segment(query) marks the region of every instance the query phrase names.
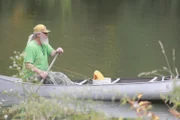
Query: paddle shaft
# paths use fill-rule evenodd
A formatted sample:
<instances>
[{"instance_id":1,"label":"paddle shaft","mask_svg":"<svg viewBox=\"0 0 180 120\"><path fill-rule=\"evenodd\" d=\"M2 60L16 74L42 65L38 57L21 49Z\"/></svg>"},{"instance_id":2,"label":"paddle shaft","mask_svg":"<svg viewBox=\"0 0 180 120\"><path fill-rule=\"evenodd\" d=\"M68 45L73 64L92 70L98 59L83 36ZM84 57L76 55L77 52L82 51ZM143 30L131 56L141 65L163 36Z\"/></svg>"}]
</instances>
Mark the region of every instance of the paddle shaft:
<instances>
[{"instance_id":1,"label":"paddle shaft","mask_svg":"<svg viewBox=\"0 0 180 120\"><path fill-rule=\"evenodd\" d=\"M51 68L56 60L58 55L60 54L58 53L56 53L56 54L50 65L47 70L47 74ZM37 92L40 86L44 81L46 79L41 79L40 84L37 88L36 91ZM52 80L53 84L57 84L56 81Z\"/></svg>"},{"instance_id":2,"label":"paddle shaft","mask_svg":"<svg viewBox=\"0 0 180 120\"><path fill-rule=\"evenodd\" d=\"M51 68L56 60L59 54L60 53L56 53L55 57L54 58L49 66L47 70L47 74ZM36 88L36 93L40 87L41 84L43 83L45 79L41 79L40 84L39 86L38 84L37 90ZM57 84L55 80L50 80L54 83L52 84Z\"/></svg>"},{"instance_id":3,"label":"paddle shaft","mask_svg":"<svg viewBox=\"0 0 180 120\"><path fill-rule=\"evenodd\" d=\"M60 53L56 53L55 57L54 58L49 66L49 69L48 67L47 72L49 72L49 71L53 65L57 58L59 54Z\"/></svg>"},{"instance_id":4,"label":"paddle shaft","mask_svg":"<svg viewBox=\"0 0 180 120\"><path fill-rule=\"evenodd\" d=\"M59 54L60 53L56 53L56 54L54 58L49 66L47 70L47 74L48 73L56 60ZM43 83L45 79L41 79L40 85L41 84ZM53 84L57 84L56 81L55 82L52 78L51 82L52 80Z\"/></svg>"}]
</instances>

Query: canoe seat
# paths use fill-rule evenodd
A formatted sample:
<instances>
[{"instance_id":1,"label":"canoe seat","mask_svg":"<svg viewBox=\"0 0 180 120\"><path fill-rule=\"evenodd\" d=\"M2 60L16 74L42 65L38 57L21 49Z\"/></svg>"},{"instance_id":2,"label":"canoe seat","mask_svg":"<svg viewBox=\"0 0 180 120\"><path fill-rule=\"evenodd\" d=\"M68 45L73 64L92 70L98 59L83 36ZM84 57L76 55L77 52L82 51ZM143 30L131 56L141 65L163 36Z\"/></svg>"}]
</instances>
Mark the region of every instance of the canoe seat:
<instances>
[{"instance_id":1,"label":"canoe seat","mask_svg":"<svg viewBox=\"0 0 180 120\"><path fill-rule=\"evenodd\" d=\"M173 77L171 76L164 76L162 77L156 77L152 78L149 82L160 81L164 81L173 79ZM177 76L174 78L179 78Z\"/></svg>"},{"instance_id":2,"label":"canoe seat","mask_svg":"<svg viewBox=\"0 0 180 120\"><path fill-rule=\"evenodd\" d=\"M153 82L159 79L156 79L159 77L154 77L154 78L149 81L149 82Z\"/></svg>"},{"instance_id":3,"label":"canoe seat","mask_svg":"<svg viewBox=\"0 0 180 120\"><path fill-rule=\"evenodd\" d=\"M76 85L82 85L87 83L88 81L88 79L87 79L85 80L84 80L79 83L75 82Z\"/></svg>"},{"instance_id":4,"label":"canoe seat","mask_svg":"<svg viewBox=\"0 0 180 120\"><path fill-rule=\"evenodd\" d=\"M112 84L114 84L120 81L122 79L118 78L111 83Z\"/></svg>"}]
</instances>

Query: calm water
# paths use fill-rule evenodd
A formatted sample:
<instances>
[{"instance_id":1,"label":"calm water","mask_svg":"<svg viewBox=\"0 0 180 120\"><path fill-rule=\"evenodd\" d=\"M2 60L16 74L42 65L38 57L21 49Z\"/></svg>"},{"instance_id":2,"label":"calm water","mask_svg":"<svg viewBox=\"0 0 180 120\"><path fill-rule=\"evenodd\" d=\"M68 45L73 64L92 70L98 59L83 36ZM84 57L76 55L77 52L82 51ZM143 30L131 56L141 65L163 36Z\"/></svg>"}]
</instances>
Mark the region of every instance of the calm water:
<instances>
[{"instance_id":1,"label":"calm water","mask_svg":"<svg viewBox=\"0 0 180 120\"><path fill-rule=\"evenodd\" d=\"M121 103L119 102L112 102L108 101L104 102L98 101L77 101L77 100L74 102L70 100L71 101L64 101L62 105L63 106L69 107L78 111L89 112L87 111L94 110L98 112L103 113L108 116L112 117L121 118L119 117L130 118L135 118L137 117L136 113L134 109L132 109L130 105L121 105ZM167 107L162 105L163 104L158 104L161 102L153 102L153 107L151 111L161 118L161 120L175 120L175 118L168 112Z\"/></svg>"},{"instance_id":2,"label":"calm water","mask_svg":"<svg viewBox=\"0 0 180 120\"><path fill-rule=\"evenodd\" d=\"M113 117L117 117L136 118L137 116L135 111L128 105L120 105L120 103L116 102L115 103L109 102L96 102L96 104L94 105L91 104L92 108L93 109L99 112L105 113L107 115ZM161 118L161 120L175 120L175 118L168 112L167 107L162 105L158 103L153 103L153 107L151 111L155 113L155 114Z\"/></svg>"},{"instance_id":3,"label":"calm water","mask_svg":"<svg viewBox=\"0 0 180 120\"><path fill-rule=\"evenodd\" d=\"M145 0L118 0L114 1L94 0L50 0L0 0L0 48L1 54L0 61L1 65L0 72L2 74L12 74L8 68L11 62L9 56L13 55L13 51L23 51L27 41L28 37L32 32L33 27L37 24L42 23L46 25L48 29L52 31L49 37L51 45L55 48L59 46L64 48L65 53L59 57L55 64L55 66L60 68L52 68L55 70L63 71L71 77L82 78L64 70L67 69L88 77L92 77L94 70L100 70L105 76L116 77L136 77L140 72L153 70L161 68L166 65L165 61L158 43L160 39L163 43L171 63L172 55L172 48L176 48L176 61L180 61L180 54L178 54L180 50L180 42L179 38L180 26L180 15L179 11L180 7L180 1L176 0L171 1L153 0L143 1ZM176 62L176 67L180 67L180 63Z\"/></svg>"},{"instance_id":4,"label":"calm water","mask_svg":"<svg viewBox=\"0 0 180 120\"><path fill-rule=\"evenodd\" d=\"M149 1L141 0L116 0L112 1L108 0L34 0L0 0L0 49L1 53L0 62L1 66L0 70L0 74L9 75L14 74L8 68L11 63L9 57L13 55L13 51L23 51L27 41L28 37L32 32L33 27L37 24L41 23L46 25L48 29L52 31L49 37L51 45L55 48L59 46L63 47L65 52L57 59L53 70L64 72L73 79L83 78L81 76L74 74L74 72L87 77L92 77L94 70L100 70L105 76L114 77L136 77L140 72L153 70L161 68L166 65L164 58L157 40L162 40L171 64L173 66L172 57L172 48L176 48L176 61L180 61L180 42L179 38L180 28L180 0L147 0ZM176 62L176 67L180 68L180 63Z\"/></svg>"}]
</instances>

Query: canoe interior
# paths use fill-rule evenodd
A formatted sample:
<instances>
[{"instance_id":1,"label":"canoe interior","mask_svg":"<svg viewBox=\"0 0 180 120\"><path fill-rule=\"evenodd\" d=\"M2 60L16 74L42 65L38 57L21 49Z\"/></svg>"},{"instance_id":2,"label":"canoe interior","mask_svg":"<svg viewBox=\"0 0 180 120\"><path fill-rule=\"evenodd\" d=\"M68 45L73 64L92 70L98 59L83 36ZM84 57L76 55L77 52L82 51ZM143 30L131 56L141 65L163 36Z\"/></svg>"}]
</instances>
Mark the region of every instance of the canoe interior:
<instances>
[{"instance_id":1,"label":"canoe interior","mask_svg":"<svg viewBox=\"0 0 180 120\"><path fill-rule=\"evenodd\" d=\"M114 84L123 83L132 83L147 82L162 81L171 80L171 77L150 77L152 78L148 77L150 78L112 78L112 82L118 80L116 79L121 79L119 80ZM87 79L87 82L83 84L92 84L92 80L91 79ZM84 81L82 80L72 80L78 82Z\"/></svg>"}]
</instances>

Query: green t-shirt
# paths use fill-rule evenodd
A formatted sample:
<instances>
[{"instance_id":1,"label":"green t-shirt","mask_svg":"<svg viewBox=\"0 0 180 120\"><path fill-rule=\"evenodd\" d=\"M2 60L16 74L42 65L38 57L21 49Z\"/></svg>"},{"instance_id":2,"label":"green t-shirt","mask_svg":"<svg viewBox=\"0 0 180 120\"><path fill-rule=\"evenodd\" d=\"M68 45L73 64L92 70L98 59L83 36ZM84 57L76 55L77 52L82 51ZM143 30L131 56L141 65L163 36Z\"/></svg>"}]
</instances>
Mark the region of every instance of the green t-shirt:
<instances>
[{"instance_id":1,"label":"green t-shirt","mask_svg":"<svg viewBox=\"0 0 180 120\"><path fill-rule=\"evenodd\" d=\"M33 71L26 69L25 64L27 62L31 63L37 68L44 71L47 71L49 65L48 62L48 58L51 54L54 49L48 44L44 45L45 44L41 45L38 45L36 41L34 40L33 40L29 42L26 47L24 53L23 71L23 74L24 78L28 78L32 76L34 73Z\"/></svg>"}]
</instances>

